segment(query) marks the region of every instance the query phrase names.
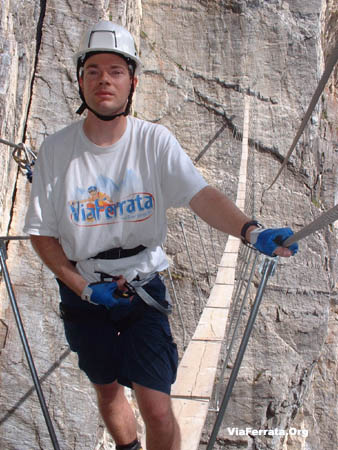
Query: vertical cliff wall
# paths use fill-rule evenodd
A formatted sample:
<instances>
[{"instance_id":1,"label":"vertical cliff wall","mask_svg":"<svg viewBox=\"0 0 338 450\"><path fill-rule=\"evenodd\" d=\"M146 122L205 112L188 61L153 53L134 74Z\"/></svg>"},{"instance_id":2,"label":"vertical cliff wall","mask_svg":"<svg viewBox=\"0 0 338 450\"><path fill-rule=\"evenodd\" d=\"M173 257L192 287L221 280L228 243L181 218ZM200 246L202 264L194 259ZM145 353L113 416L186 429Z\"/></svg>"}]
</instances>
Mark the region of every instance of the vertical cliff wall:
<instances>
[{"instance_id":1,"label":"vertical cliff wall","mask_svg":"<svg viewBox=\"0 0 338 450\"><path fill-rule=\"evenodd\" d=\"M14 142L24 141L36 150L45 137L75 119L75 111L79 105L76 78L72 57L77 48L80 36L87 26L101 18L109 18L128 27L138 37L141 17L141 2L99 0L94 2L41 0L37 1L4 1L1 8L0 53L1 69L0 112L1 137ZM93 390L83 375L78 372L76 357L70 354L66 345L58 312L58 299L55 282L52 275L38 260L27 241L9 243L8 248L8 265L26 332L53 423L62 449L108 448L107 438L97 415ZM52 446L34 390L4 285L1 280L0 327L1 346L0 369L0 449L48 449ZM1 146L1 234L21 235L29 194L30 186L25 177L18 173L7 146Z\"/></svg>"},{"instance_id":2,"label":"vertical cliff wall","mask_svg":"<svg viewBox=\"0 0 338 450\"><path fill-rule=\"evenodd\" d=\"M297 230L333 205L337 179L337 118L337 68L289 165L271 191L262 194L277 172L299 126L322 73L325 60L337 38L336 18L338 14L333 2L312 1L308 2L271 1L181 2L174 7L149 1L144 3L141 35L145 69L137 102L137 112L148 119L164 123L176 132L188 153L194 158L224 122L237 134L242 130L244 96L250 97L250 139L255 161L249 171L255 191L255 213L265 225L289 225ZM294 260L282 262L267 291L216 448L254 448L267 449L332 448L332 442L337 442L336 422L323 419L335 414L337 407L337 351L336 259L337 255L336 232L331 228L301 243L301 252ZM230 195L238 173L238 149L231 138L225 134L219 137L197 165L212 184L224 188ZM246 428L248 426L257 429L305 429L309 436L230 436L228 427ZM210 413L203 440L206 443L216 414Z\"/></svg>"},{"instance_id":3,"label":"vertical cliff wall","mask_svg":"<svg viewBox=\"0 0 338 450\"><path fill-rule=\"evenodd\" d=\"M189 155L194 158L225 123L227 127L197 164L208 182L234 196L238 176L244 97L250 96L250 136L255 163L250 173L254 177L256 214L266 225L290 225L297 230L333 204L337 189L337 70L331 79L290 165L270 192L263 195L263 190L279 168L307 107L323 69L324 62L337 37L337 7L332 0L289 1L181 0L173 4L149 0L139 1L100 0L95 2L48 0L19 2L4 0L1 11L0 48L0 136L15 142L24 141L36 150L45 137L69 123L79 103L74 69L71 59L81 33L88 23L106 16L127 26L137 38L144 66L133 111L139 117L166 125L174 132ZM218 448L300 449L305 448L330 450L337 439L337 330L336 231L331 227L302 243L300 254L291 261L281 263L265 297L250 345L218 443ZM28 242L11 242L8 247L8 264L39 374L43 377L43 387L62 447L66 449L107 449L112 448L95 413L95 399L86 379L78 370L74 355L69 354L58 315L58 298L53 277L33 253ZM1 280L0 327L0 447L5 449L52 448L34 392L3 282ZM0 145L0 188L1 234L21 234L30 186L17 169L6 146ZM248 426L257 428L290 427L309 429L309 436L264 438L260 437L231 438L226 428ZM170 235L167 245L171 260L183 266L180 244ZM210 414L203 440L207 439L215 415ZM181 339L179 328L173 323L177 340Z\"/></svg>"}]
</instances>

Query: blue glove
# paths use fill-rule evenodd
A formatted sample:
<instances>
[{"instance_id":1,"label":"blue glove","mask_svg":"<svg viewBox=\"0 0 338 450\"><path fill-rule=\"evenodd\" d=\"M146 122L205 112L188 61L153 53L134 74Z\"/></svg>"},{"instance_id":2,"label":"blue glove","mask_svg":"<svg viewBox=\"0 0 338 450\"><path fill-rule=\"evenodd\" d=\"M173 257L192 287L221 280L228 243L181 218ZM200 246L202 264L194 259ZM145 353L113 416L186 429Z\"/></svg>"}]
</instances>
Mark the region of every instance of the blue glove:
<instances>
[{"instance_id":1,"label":"blue glove","mask_svg":"<svg viewBox=\"0 0 338 450\"><path fill-rule=\"evenodd\" d=\"M282 244L286 239L294 234L290 228L277 228L273 229L265 229L259 232L257 240L253 245L256 249L265 254L269 256L275 256L274 253L277 247L282 246ZM293 243L289 248L293 253L294 256L298 250L298 243Z\"/></svg>"},{"instance_id":2,"label":"blue glove","mask_svg":"<svg viewBox=\"0 0 338 450\"><path fill-rule=\"evenodd\" d=\"M114 310L114 318L119 319L126 315L129 311L130 305L131 307L131 302L129 298L115 297L114 294L116 295L118 290L118 286L116 282L104 282L100 283L94 283L90 284L86 287L82 293L81 298L97 305L103 305L109 309Z\"/></svg>"}]
</instances>

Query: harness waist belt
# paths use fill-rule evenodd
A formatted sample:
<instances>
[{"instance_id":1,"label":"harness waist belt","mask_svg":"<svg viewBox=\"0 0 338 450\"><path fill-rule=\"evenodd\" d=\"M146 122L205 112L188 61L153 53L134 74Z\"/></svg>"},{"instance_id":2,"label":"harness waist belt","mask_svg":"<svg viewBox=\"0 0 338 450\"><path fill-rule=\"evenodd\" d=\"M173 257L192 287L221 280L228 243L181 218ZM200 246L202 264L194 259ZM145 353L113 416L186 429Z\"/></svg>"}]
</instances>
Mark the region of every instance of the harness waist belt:
<instances>
[{"instance_id":1,"label":"harness waist belt","mask_svg":"<svg viewBox=\"0 0 338 450\"><path fill-rule=\"evenodd\" d=\"M113 248L99 253L95 256L91 258L95 259L106 259L104 260L117 259L124 258L133 256L139 253L147 248L142 245L140 245L136 247L131 249L124 249L120 247L118 248Z\"/></svg>"}]
</instances>

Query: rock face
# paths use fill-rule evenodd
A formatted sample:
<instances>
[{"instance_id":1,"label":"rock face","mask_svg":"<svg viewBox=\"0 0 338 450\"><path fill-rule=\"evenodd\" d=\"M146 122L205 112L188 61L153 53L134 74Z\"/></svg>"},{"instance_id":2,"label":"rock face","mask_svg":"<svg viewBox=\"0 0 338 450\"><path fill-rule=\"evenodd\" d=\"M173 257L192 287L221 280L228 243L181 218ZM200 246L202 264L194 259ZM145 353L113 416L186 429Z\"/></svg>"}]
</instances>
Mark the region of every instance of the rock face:
<instances>
[{"instance_id":1,"label":"rock face","mask_svg":"<svg viewBox=\"0 0 338 450\"><path fill-rule=\"evenodd\" d=\"M79 104L75 72L71 58L83 29L98 18L110 18L127 26L137 39L144 65L134 105L134 115L169 126L193 160L224 125L224 129L197 164L208 181L232 197L236 191L240 154L244 98L250 96L250 184L254 193L253 214L267 225L289 225L297 230L334 204L338 194L337 183L337 67L288 166L271 190L263 192L276 174L297 130L322 73L325 61L337 39L337 6L333 0L284 1L180 0L176 2L101 0L94 3L59 0L24 1L6 0L2 2L0 38L0 137L15 142L23 141L36 150L44 138L76 118L74 112ZM337 349L338 345L337 304L337 230L331 226L301 243L301 252L291 261L283 261L269 284L216 447L224 449L246 448L284 450L315 449L332 450L337 441ZM95 398L86 378L77 369L76 357L69 353L58 316L58 297L54 278L34 254L28 242L22 241L8 244L8 265L25 327L52 419L63 449L105 449L114 448L95 413ZM52 448L32 385L3 281L1 281L0 326L0 447L7 450ZM0 186L1 234L21 235L30 185L17 170L8 147L0 145ZM166 247L182 290L192 293L184 297L183 319L189 336L195 322L192 300L196 293L191 285L187 260L183 256L178 218L184 219L194 255L198 277L204 277L200 248L191 218L185 211L170 212L170 232ZM304 434L284 436L230 436L228 427L246 428L303 430ZM215 415L210 412L200 448L205 448ZM177 313L173 319L173 327L182 352L182 334ZM224 239L216 243L217 253L224 244ZM202 227L203 236L207 241L208 229ZM201 290L209 290L204 279Z\"/></svg>"}]
</instances>

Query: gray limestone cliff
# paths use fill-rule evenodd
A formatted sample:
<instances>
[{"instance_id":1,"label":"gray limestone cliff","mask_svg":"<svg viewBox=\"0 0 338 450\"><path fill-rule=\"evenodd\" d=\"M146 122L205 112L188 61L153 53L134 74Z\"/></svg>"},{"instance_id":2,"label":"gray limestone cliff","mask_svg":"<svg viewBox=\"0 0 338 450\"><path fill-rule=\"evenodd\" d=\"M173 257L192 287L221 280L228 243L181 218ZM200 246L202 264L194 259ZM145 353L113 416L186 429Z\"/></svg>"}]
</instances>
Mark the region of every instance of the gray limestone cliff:
<instances>
[{"instance_id":1,"label":"gray limestone cliff","mask_svg":"<svg viewBox=\"0 0 338 450\"><path fill-rule=\"evenodd\" d=\"M16 143L24 142L36 151L45 137L77 118L74 112L79 104L75 70L71 59L81 34L88 24L100 18L109 18L126 26L136 37L144 66L134 103L133 115L167 126L194 160L222 126L227 126L196 165L208 181L234 198L238 176L245 97L250 99L250 120L249 131L251 159L250 185L254 191L254 214L266 225L292 226L296 231L335 204L338 194L337 66L330 79L301 140L287 167L271 190L263 192L276 174L308 106L338 34L338 10L335 0L288 1L284 0L180 0L176 2L103 0L93 2L57 0L2 0L0 16L0 137ZM299 254L291 260L280 262L276 274L269 284L217 444L216 449L335 450L338 440L338 360L337 228L329 227L302 242ZM94 394L85 377L77 368L76 357L69 352L58 313L58 295L53 275L42 264L27 241L11 241L8 245L8 266L27 334L50 412L62 449L108 449L113 447L96 413ZM4 284L1 278L0 292L0 448L6 450L45 449L52 448L30 377ZM8 146L0 145L0 235L21 235L31 185L18 170ZM168 254L189 292L193 293L176 228L172 226L166 246ZM228 427L243 428L247 426L257 429L308 429L308 436L230 436ZM184 320L190 336L194 323L189 294L184 300ZM199 447L204 450L215 416L211 411ZM194 238L187 213L170 211L169 220L184 216L188 224L187 234ZM182 353L179 319L176 312L171 322ZM197 243L193 250L197 261L200 251ZM220 239L217 252L225 244Z\"/></svg>"}]
</instances>

